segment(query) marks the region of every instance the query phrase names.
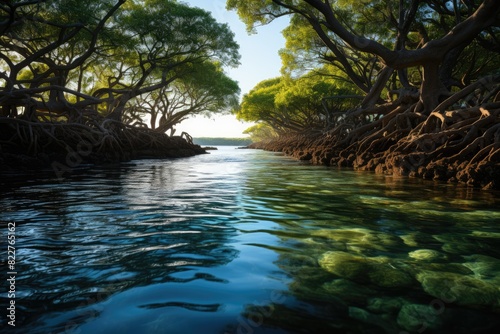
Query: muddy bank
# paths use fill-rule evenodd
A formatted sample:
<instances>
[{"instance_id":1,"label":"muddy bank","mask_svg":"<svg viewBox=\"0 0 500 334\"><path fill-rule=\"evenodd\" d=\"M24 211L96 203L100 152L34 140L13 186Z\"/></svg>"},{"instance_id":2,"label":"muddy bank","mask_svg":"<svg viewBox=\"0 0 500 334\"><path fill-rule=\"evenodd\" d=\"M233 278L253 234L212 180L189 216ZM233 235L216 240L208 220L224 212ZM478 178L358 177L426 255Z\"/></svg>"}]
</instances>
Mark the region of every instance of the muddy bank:
<instances>
[{"instance_id":1,"label":"muddy bank","mask_svg":"<svg viewBox=\"0 0 500 334\"><path fill-rule=\"evenodd\" d=\"M480 148L458 157L453 154L447 156L439 155L434 158L425 151L414 151L410 153L398 151L395 140L392 146L388 146L386 150L377 150L375 146L372 150L364 150L358 145L351 145L347 147L340 147L328 133L313 132L291 135L277 139L255 143L248 146L249 148L280 152L303 161L309 161L313 164L330 166L349 167L355 170L365 170L388 175L404 176L464 184L471 187L486 189L500 189L500 167L499 156L475 162L473 158L480 152Z\"/></svg>"}]
</instances>

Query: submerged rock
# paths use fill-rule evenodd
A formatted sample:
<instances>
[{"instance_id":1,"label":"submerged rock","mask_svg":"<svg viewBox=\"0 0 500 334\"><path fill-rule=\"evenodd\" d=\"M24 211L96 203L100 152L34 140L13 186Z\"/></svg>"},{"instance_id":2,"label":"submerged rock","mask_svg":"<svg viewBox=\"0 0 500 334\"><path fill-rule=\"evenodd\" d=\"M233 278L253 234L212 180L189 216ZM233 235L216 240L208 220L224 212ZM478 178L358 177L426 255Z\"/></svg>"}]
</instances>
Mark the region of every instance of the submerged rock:
<instances>
[{"instance_id":1,"label":"submerged rock","mask_svg":"<svg viewBox=\"0 0 500 334\"><path fill-rule=\"evenodd\" d=\"M446 260L447 256L444 254L440 252L434 250L428 249L419 249L408 253L409 257L415 260L420 261L430 261L428 262L435 261Z\"/></svg>"},{"instance_id":2,"label":"submerged rock","mask_svg":"<svg viewBox=\"0 0 500 334\"><path fill-rule=\"evenodd\" d=\"M420 270L424 270L439 272L446 272L459 274L464 275L471 275L475 274L468 268L461 264L457 263L426 263L422 262L423 265L420 266Z\"/></svg>"},{"instance_id":3,"label":"submerged rock","mask_svg":"<svg viewBox=\"0 0 500 334\"><path fill-rule=\"evenodd\" d=\"M414 284L414 279L407 273L399 268L394 267L389 263L386 263L378 265L372 267L372 271L368 274L372 283L381 287L392 288L396 288L409 287Z\"/></svg>"},{"instance_id":4,"label":"submerged rock","mask_svg":"<svg viewBox=\"0 0 500 334\"><path fill-rule=\"evenodd\" d=\"M403 241L398 237L385 233L362 228L351 228L347 229L326 229L315 231L311 234L314 236L327 238L342 245L342 249L354 251L360 253L366 250L372 250L387 251L391 249L399 249L404 246Z\"/></svg>"},{"instance_id":5,"label":"submerged rock","mask_svg":"<svg viewBox=\"0 0 500 334\"><path fill-rule=\"evenodd\" d=\"M426 244L429 240L429 236L426 234L419 232L412 232L412 233L400 236L400 237L407 246L413 247L417 247L422 244Z\"/></svg>"},{"instance_id":6,"label":"submerged rock","mask_svg":"<svg viewBox=\"0 0 500 334\"><path fill-rule=\"evenodd\" d=\"M331 251L323 254L319 261L321 267L327 271L341 277L360 283L370 283L380 287L391 288L410 287L414 282L413 278L405 271L392 265L389 258L385 257L364 257L340 251Z\"/></svg>"},{"instance_id":7,"label":"submerged rock","mask_svg":"<svg viewBox=\"0 0 500 334\"><path fill-rule=\"evenodd\" d=\"M370 311L376 313L393 314L397 314L404 305L410 303L402 297L375 297L377 298L372 298L368 301L367 308Z\"/></svg>"},{"instance_id":8,"label":"submerged rock","mask_svg":"<svg viewBox=\"0 0 500 334\"><path fill-rule=\"evenodd\" d=\"M346 279L336 279L322 285L323 290L329 294L340 297L344 302L351 304L365 304L368 299L373 297L379 293L379 292L364 285L356 283Z\"/></svg>"},{"instance_id":9,"label":"submerged rock","mask_svg":"<svg viewBox=\"0 0 500 334\"><path fill-rule=\"evenodd\" d=\"M376 326L383 329L387 333L397 333L399 328L393 322L389 321L382 316L381 315L373 314L361 308L355 307L349 307L349 316L352 318L362 322Z\"/></svg>"},{"instance_id":10,"label":"submerged rock","mask_svg":"<svg viewBox=\"0 0 500 334\"><path fill-rule=\"evenodd\" d=\"M293 253L283 253L280 257L279 263L282 268L291 269L299 269L311 267L317 267L317 261L313 257L306 255L299 254Z\"/></svg>"},{"instance_id":11,"label":"submerged rock","mask_svg":"<svg viewBox=\"0 0 500 334\"><path fill-rule=\"evenodd\" d=\"M445 272L423 271L417 275L417 279L421 284L425 292L432 296L437 298L446 303L455 303L464 306L492 306L497 305L500 298L500 292L497 286L480 279L455 273Z\"/></svg>"},{"instance_id":12,"label":"submerged rock","mask_svg":"<svg viewBox=\"0 0 500 334\"><path fill-rule=\"evenodd\" d=\"M401 327L410 332L417 332L421 333L428 329L437 329L442 326L442 320L439 316L437 311L431 305L413 304L407 304L402 306L397 318L397 322Z\"/></svg>"},{"instance_id":13,"label":"submerged rock","mask_svg":"<svg viewBox=\"0 0 500 334\"><path fill-rule=\"evenodd\" d=\"M323 254L319 261L321 267L327 271L332 273L340 277L350 279L359 282L367 282L368 278L367 273L371 264L365 257L357 256L345 252L337 251L331 251Z\"/></svg>"},{"instance_id":14,"label":"submerged rock","mask_svg":"<svg viewBox=\"0 0 500 334\"><path fill-rule=\"evenodd\" d=\"M475 254L470 256L465 256L466 262L462 265L468 268L479 278L493 281L500 285L500 260L496 258L484 255Z\"/></svg>"},{"instance_id":15,"label":"submerged rock","mask_svg":"<svg viewBox=\"0 0 500 334\"><path fill-rule=\"evenodd\" d=\"M449 233L451 234L442 234L432 236L438 241L443 243L442 250L450 254L465 255L472 254L480 252L500 257L500 251L498 245L498 239L493 237L487 237L475 235L474 236L468 235L459 235Z\"/></svg>"},{"instance_id":16,"label":"submerged rock","mask_svg":"<svg viewBox=\"0 0 500 334\"><path fill-rule=\"evenodd\" d=\"M499 239L500 241L500 234L499 232L495 232L477 231L472 231L471 234L474 237L484 238ZM492 215L489 213L488 211L488 215Z\"/></svg>"}]
</instances>

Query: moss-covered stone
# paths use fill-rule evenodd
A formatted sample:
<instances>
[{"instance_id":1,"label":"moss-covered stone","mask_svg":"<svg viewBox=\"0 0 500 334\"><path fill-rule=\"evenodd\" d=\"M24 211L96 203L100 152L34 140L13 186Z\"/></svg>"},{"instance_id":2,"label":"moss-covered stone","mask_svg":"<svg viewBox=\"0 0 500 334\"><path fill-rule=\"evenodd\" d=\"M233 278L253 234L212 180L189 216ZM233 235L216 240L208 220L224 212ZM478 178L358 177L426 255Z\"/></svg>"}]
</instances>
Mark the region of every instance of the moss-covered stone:
<instances>
[{"instance_id":1,"label":"moss-covered stone","mask_svg":"<svg viewBox=\"0 0 500 334\"><path fill-rule=\"evenodd\" d=\"M371 266L371 270L369 273L371 283L377 285L381 287L390 288L396 288L409 287L414 284L414 279L406 272L400 269L393 266L389 263L381 263L379 264L375 264Z\"/></svg>"},{"instance_id":2,"label":"moss-covered stone","mask_svg":"<svg viewBox=\"0 0 500 334\"><path fill-rule=\"evenodd\" d=\"M451 233L447 234L433 235L434 239L442 243L442 250L447 253L461 255L466 255L478 253L482 253L489 254L500 257L500 251L498 245L498 239L493 237L487 237L475 235L459 235Z\"/></svg>"},{"instance_id":3,"label":"moss-covered stone","mask_svg":"<svg viewBox=\"0 0 500 334\"><path fill-rule=\"evenodd\" d=\"M435 250L429 249L419 249L408 253L409 257L415 260L420 261L424 261L433 262L437 261L446 260L447 256L444 254Z\"/></svg>"},{"instance_id":4,"label":"moss-covered stone","mask_svg":"<svg viewBox=\"0 0 500 334\"><path fill-rule=\"evenodd\" d=\"M318 266L316 259L310 256L294 253L282 253L280 256L279 263L282 268L293 268L314 267Z\"/></svg>"},{"instance_id":5,"label":"moss-covered stone","mask_svg":"<svg viewBox=\"0 0 500 334\"><path fill-rule=\"evenodd\" d=\"M500 233L498 232L477 231L472 231L470 236L482 238L499 239L500 241Z\"/></svg>"},{"instance_id":6,"label":"moss-covered stone","mask_svg":"<svg viewBox=\"0 0 500 334\"><path fill-rule=\"evenodd\" d=\"M413 304L406 304L402 306L397 318L397 323L404 329L410 332L423 332L429 328L435 330L442 326L442 319L438 315L435 309L431 305Z\"/></svg>"},{"instance_id":7,"label":"moss-covered stone","mask_svg":"<svg viewBox=\"0 0 500 334\"><path fill-rule=\"evenodd\" d=\"M455 303L459 305L470 306L493 306L497 305L500 298L500 292L497 286L480 279L455 273L445 272L423 271L417 275L417 280L421 283L424 290L432 296L441 300L446 303Z\"/></svg>"},{"instance_id":8,"label":"moss-covered stone","mask_svg":"<svg viewBox=\"0 0 500 334\"><path fill-rule=\"evenodd\" d=\"M392 265L389 258L383 257L365 257L351 254L346 252L336 251L331 251L323 254L319 261L321 267L327 271L332 273L340 277L352 280L359 283L370 283L381 287L390 288L397 288L411 286L414 282L413 278L405 271Z\"/></svg>"},{"instance_id":9,"label":"moss-covered stone","mask_svg":"<svg viewBox=\"0 0 500 334\"><path fill-rule=\"evenodd\" d=\"M367 274L370 268L370 261L368 258L350 254L350 253L338 251L331 251L323 254L319 261L320 266L327 271L340 277L352 280L358 282L368 282L369 279Z\"/></svg>"},{"instance_id":10,"label":"moss-covered stone","mask_svg":"<svg viewBox=\"0 0 500 334\"><path fill-rule=\"evenodd\" d=\"M500 260L496 258L484 255L476 254L469 256L465 256L466 261L463 265L473 271L475 275L479 278L487 279L500 280Z\"/></svg>"},{"instance_id":11,"label":"moss-covered stone","mask_svg":"<svg viewBox=\"0 0 500 334\"><path fill-rule=\"evenodd\" d=\"M429 236L426 234L419 232L411 232L413 233L403 235L399 237L403 240L403 241L405 245L412 247L418 247L429 242Z\"/></svg>"},{"instance_id":12,"label":"moss-covered stone","mask_svg":"<svg viewBox=\"0 0 500 334\"><path fill-rule=\"evenodd\" d=\"M336 296L342 299L345 303L351 304L362 305L366 303L368 299L372 298L378 294L379 292L365 285L356 283L349 280L343 279L335 279L322 285L323 290L330 295Z\"/></svg>"},{"instance_id":13,"label":"moss-covered stone","mask_svg":"<svg viewBox=\"0 0 500 334\"><path fill-rule=\"evenodd\" d=\"M409 302L403 298L399 297L394 298L390 297L376 297L368 300L367 306L367 310L376 313L393 314L397 314L403 306Z\"/></svg>"},{"instance_id":14,"label":"moss-covered stone","mask_svg":"<svg viewBox=\"0 0 500 334\"><path fill-rule=\"evenodd\" d=\"M398 237L385 233L362 228L350 228L348 229L325 229L316 231L312 233L313 236L326 238L340 244L344 250L359 252L360 254L367 250L389 251L391 249L401 249L404 245L403 241Z\"/></svg>"},{"instance_id":15,"label":"moss-covered stone","mask_svg":"<svg viewBox=\"0 0 500 334\"><path fill-rule=\"evenodd\" d=\"M422 263L420 267L421 271L422 270L441 272L446 272L459 274L464 275L473 275L474 273L470 269L459 263Z\"/></svg>"}]
</instances>

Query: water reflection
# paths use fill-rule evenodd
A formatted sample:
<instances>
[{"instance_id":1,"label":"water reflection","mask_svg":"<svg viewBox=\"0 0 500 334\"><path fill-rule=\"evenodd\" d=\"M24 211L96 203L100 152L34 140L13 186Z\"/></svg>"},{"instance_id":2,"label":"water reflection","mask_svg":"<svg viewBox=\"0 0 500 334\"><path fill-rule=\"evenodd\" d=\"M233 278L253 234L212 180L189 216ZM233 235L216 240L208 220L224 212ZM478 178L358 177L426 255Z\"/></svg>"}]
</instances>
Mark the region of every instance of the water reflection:
<instances>
[{"instance_id":1,"label":"water reflection","mask_svg":"<svg viewBox=\"0 0 500 334\"><path fill-rule=\"evenodd\" d=\"M31 333L63 332L99 318L105 307L93 305L106 303L110 297L120 292L167 283L194 284L195 281L226 285L228 280L206 272L206 268L222 266L238 256L238 249L227 243L237 230L229 225L231 216L221 213L232 212L237 205L236 193L220 187L225 181L219 179L219 184L209 183L187 165L171 162L155 167L144 161L137 166L115 169L93 169L75 174L62 184L47 180L27 186L14 187L2 197L1 204L6 209L2 214L2 222L17 222L17 301L24 306L16 320L24 332L29 329ZM191 302L185 302L184 295L175 297L171 293L164 296L160 302L142 304L137 307L147 310L173 307L200 312L216 312L222 304L200 303L196 298Z\"/></svg>"},{"instance_id":2,"label":"water reflection","mask_svg":"<svg viewBox=\"0 0 500 334\"><path fill-rule=\"evenodd\" d=\"M142 161L114 168L92 168L76 171L60 184L48 174L28 180L14 177L1 180L0 201L2 226L11 220L17 223L17 278L18 332L41 333L344 333L485 333L500 325L498 318L500 294L500 215L498 194L474 191L451 185L301 165L295 161L267 152L225 150L208 155L172 161ZM6 241L6 232L3 228L1 238Z\"/></svg>"}]
</instances>

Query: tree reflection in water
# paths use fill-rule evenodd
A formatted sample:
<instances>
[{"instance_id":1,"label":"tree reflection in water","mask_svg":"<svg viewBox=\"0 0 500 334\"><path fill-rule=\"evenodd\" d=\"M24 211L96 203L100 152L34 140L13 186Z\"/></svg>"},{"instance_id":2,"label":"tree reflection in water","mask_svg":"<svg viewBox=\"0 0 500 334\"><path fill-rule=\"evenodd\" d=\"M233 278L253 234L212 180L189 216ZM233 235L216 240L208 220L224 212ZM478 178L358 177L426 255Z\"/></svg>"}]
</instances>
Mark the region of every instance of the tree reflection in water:
<instances>
[{"instance_id":1,"label":"tree reflection in water","mask_svg":"<svg viewBox=\"0 0 500 334\"><path fill-rule=\"evenodd\" d=\"M94 168L88 171L77 172L63 183L55 183L49 179L41 179L28 185L22 180L12 180L11 187L4 187L1 203L5 210L4 221L16 221L18 228L18 303L24 307L18 314L18 322L34 333L40 328L46 328L41 332L63 332L96 318L105 310L106 301L115 294L139 287L165 283L186 284L195 281L215 282L219 284L228 284L226 280L205 272L204 268L222 266L238 256L238 251L227 242L237 231L229 225L231 216L222 216L221 212L234 210L235 194L224 188L206 187L196 174L167 163L161 165L115 168ZM172 300L167 302L142 305L144 309L179 307L198 312L216 312L222 305L213 303L201 304ZM174 275L182 272L190 274L182 278Z\"/></svg>"}]
</instances>

